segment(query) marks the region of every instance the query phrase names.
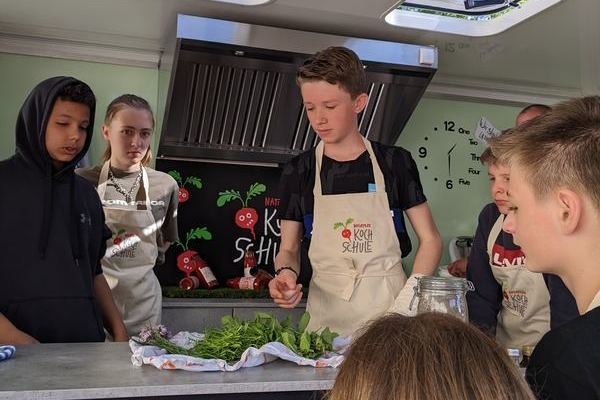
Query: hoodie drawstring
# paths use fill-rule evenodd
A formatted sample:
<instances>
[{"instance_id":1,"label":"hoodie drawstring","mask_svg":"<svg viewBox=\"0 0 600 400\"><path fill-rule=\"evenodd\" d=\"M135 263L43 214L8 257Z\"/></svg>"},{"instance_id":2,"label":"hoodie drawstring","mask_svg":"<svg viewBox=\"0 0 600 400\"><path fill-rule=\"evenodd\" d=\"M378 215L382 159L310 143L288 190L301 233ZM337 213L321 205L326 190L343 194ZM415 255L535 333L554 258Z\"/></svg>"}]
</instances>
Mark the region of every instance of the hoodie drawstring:
<instances>
[{"instance_id":1,"label":"hoodie drawstring","mask_svg":"<svg viewBox=\"0 0 600 400\"><path fill-rule=\"evenodd\" d=\"M40 254L41 259L45 259L48 242L51 218L52 214L53 187L52 178L52 173L51 169L46 172L44 179L44 191L42 223L41 228L39 242L38 246Z\"/></svg>"},{"instance_id":2,"label":"hoodie drawstring","mask_svg":"<svg viewBox=\"0 0 600 400\"><path fill-rule=\"evenodd\" d=\"M70 179L70 200L71 218L70 229L72 256L78 266L80 261L82 252L80 237L80 226L86 222L85 220L86 216L83 209L81 215L79 215L76 206L75 174L71 174ZM84 220L80 221L80 218Z\"/></svg>"}]
</instances>

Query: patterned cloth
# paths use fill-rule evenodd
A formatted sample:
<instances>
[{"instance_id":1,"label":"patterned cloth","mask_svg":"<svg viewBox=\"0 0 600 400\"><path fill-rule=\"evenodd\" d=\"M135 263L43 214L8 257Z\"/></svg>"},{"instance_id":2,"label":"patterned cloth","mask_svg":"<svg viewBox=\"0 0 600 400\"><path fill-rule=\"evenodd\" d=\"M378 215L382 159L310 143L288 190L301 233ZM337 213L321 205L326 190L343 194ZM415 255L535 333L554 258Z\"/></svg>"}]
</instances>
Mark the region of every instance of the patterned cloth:
<instances>
[{"instance_id":1,"label":"patterned cloth","mask_svg":"<svg viewBox=\"0 0 600 400\"><path fill-rule=\"evenodd\" d=\"M0 346L0 362L3 361L7 360L13 356L16 351L16 347L9 345L3 345L5 346Z\"/></svg>"},{"instance_id":2,"label":"patterned cloth","mask_svg":"<svg viewBox=\"0 0 600 400\"><path fill-rule=\"evenodd\" d=\"M131 361L136 366L147 364L152 365L159 369L180 369L199 372L204 371L235 371L241 368L258 366L273 361L278 358L290 361L300 365L306 365L316 367L338 367L344 359L343 354L350 343L351 338L337 336L333 343L334 352L325 355L317 360L308 359L297 355L284 345L278 342L267 343L259 349L250 347L243 353L240 360L234 364L228 364L225 360L211 359L205 359L183 355L169 354L165 350L155 346L139 344L132 339L129 343L132 354ZM169 340L173 343L185 348L191 348L197 340L202 338L203 334L186 332L180 332Z\"/></svg>"}]
</instances>

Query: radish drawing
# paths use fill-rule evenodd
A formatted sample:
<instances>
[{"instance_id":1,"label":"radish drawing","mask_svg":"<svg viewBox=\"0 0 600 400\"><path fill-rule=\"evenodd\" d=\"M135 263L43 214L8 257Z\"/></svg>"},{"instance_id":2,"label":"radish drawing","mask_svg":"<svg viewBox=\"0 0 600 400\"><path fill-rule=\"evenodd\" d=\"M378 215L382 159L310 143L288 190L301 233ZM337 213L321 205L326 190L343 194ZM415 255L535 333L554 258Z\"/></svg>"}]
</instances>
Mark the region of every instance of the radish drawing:
<instances>
[{"instance_id":1,"label":"radish drawing","mask_svg":"<svg viewBox=\"0 0 600 400\"><path fill-rule=\"evenodd\" d=\"M267 187L263 184L256 182L250 186L248 191L246 192L245 201L238 190L228 190L219 193L219 197L217 199L217 206L221 207L233 199L238 199L242 204L242 208L237 211L235 215L235 222L238 227L250 230L253 239L256 239L254 228L259 219L259 216L257 212L254 208L248 207L249 200L256 196L265 192Z\"/></svg>"},{"instance_id":2,"label":"radish drawing","mask_svg":"<svg viewBox=\"0 0 600 400\"><path fill-rule=\"evenodd\" d=\"M212 235L205 226L202 228L193 228L187 232L185 244L179 239L173 242L178 246L181 247L183 251L177 258L177 267L189 276L189 274L200 268L200 258L197 252L189 249L189 242L195 239L212 240Z\"/></svg>"},{"instance_id":3,"label":"radish drawing","mask_svg":"<svg viewBox=\"0 0 600 400\"><path fill-rule=\"evenodd\" d=\"M352 218L348 218L345 223L339 222L334 223L333 229L336 230L343 227L344 228L341 232L342 237L346 239L350 240L352 233L350 229L348 229L348 225L352 223L354 221Z\"/></svg>"},{"instance_id":4,"label":"radish drawing","mask_svg":"<svg viewBox=\"0 0 600 400\"><path fill-rule=\"evenodd\" d=\"M134 236L132 233L128 232L127 233L125 229L120 229L118 232L113 235L113 239L112 241L114 245L119 246L126 239L132 236Z\"/></svg>"},{"instance_id":5,"label":"radish drawing","mask_svg":"<svg viewBox=\"0 0 600 400\"><path fill-rule=\"evenodd\" d=\"M123 239L121 236L122 235L126 232L125 229L120 229L115 235L113 240L113 244L117 246L121 243ZM126 234L125 237L128 237Z\"/></svg>"},{"instance_id":6,"label":"radish drawing","mask_svg":"<svg viewBox=\"0 0 600 400\"><path fill-rule=\"evenodd\" d=\"M200 178L193 176L188 177L184 180L179 172L175 170L172 170L167 173L171 176L177 181L179 186L178 197L179 203L183 203L189 200L190 196L189 191L185 186L188 182L189 183L198 189L202 189L202 182Z\"/></svg>"}]
</instances>

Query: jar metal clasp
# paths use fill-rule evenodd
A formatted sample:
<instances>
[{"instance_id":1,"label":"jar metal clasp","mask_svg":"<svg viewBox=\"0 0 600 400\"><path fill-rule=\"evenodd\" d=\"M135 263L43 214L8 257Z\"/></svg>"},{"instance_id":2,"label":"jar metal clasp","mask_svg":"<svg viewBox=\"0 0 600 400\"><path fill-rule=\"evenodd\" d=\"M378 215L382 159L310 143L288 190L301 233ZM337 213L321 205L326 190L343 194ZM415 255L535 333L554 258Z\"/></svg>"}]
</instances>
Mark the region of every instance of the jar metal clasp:
<instances>
[{"instance_id":1,"label":"jar metal clasp","mask_svg":"<svg viewBox=\"0 0 600 400\"><path fill-rule=\"evenodd\" d=\"M415 301L419 296L420 298L420 293L419 288L420 286L419 282L421 278L419 277L417 277L417 283L413 288L414 294L409 305L409 310L412 311L412 308Z\"/></svg>"}]
</instances>

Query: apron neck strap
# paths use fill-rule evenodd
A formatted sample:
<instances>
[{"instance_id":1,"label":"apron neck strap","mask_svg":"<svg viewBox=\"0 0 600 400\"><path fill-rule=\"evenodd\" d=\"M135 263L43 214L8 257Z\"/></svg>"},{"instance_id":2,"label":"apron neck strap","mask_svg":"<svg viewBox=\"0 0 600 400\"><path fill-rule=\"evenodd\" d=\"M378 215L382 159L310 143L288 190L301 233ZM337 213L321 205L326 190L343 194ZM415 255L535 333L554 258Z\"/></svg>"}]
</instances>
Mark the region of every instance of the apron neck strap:
<instances>
[{"instance_id":1,"label":"apron neck strap","mask_svg":"<svg viewBox=\"0 0 600 400\"><path fill-rule=\"evenodd\" d=\"M375 192L386 192L385 185L385 180L383 174L376 158L370 141L365 138L362 135L360 136L364 143L371 160L373 172L376 188ZM324 145L323 141L320 141L315 150L315 159L316 163L315 174L315 184L313 190L313 195L322 195L321 172L323 153L324 155Z\"/></svg>"},{"instance_id":2,"label":"apron neck strap","mask_svg":"<svg viewBox=\"0 0 600 400\"><path fill-rule=\"evenodd\" d=\"M110 167L110 161L106 161L101 168L97 189L98 194L101 200L104 200L107 184L108 178L108 174ZM149 181L146 169L142 166L140 166L142 173L142 184L140 189L144 190L146 208L149 209L151 208L151 204L149 196Z\"/></svg>"},{"instance_id":3,"label":"apron neck strap","mask_svg":"<svg viewBox=\"0 0 600 400\"><path fill-rule=\"evenodd\" d=\"M489 256L491 261L492 257L492 250L495 243L502 230L502 228L503 222L505 217L504 214L500 214L498 218L494 224L491 229L488 237L487 248Z\"/></svg>"}]
</instances>

